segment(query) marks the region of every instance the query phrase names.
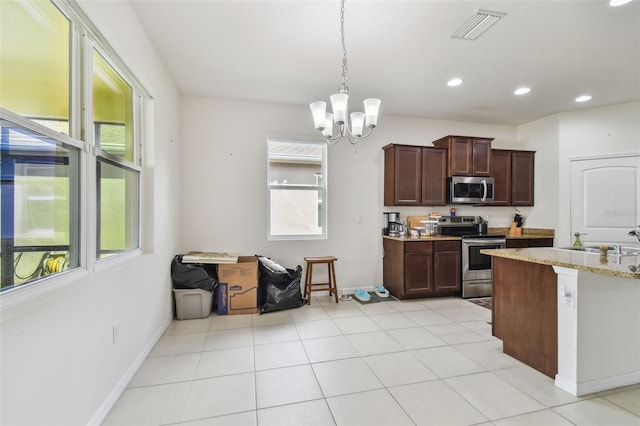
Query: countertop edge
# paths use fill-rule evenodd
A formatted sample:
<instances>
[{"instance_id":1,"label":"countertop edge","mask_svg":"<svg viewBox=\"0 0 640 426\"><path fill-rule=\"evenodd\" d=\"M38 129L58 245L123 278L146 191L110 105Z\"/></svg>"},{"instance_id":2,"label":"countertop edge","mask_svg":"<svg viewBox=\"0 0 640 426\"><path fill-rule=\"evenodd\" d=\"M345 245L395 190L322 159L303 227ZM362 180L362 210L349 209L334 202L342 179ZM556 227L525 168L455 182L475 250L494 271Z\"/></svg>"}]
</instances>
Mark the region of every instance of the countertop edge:
<instances>
[{"instance_id":1,"label":"countertop edge","mask_svg":"<svg viewBox=\"0 0 640 426\"><path fill-rule=\"evenodd\" d=\"M447 236L439 235L435 236L413 237L394 237L386 235L383 235L383 239L387 239L392 240L406 242L417 242L426 241L424 242L433 241L461 241L461 237L457 236Z\"/></svg>"},{"instance_id":2,"label":"countertop edge","mask_svg":"<svg viewBox=\"0 0 640 426\"><path fill-rule=\"evenodd\" d=\"M600 256L592 253L583 253L569 252L553 248L527 248L525 249L483 249L479 252L486 255L534 263L562 267L595 273L623 278L636 279L640 279L640 273L629 272L621 270L627 264L615 264L611 265L607 262L597 266L594 262L600 262ZM581 263L570 262L552 258L554 252L559 256L572 257L577 261L580 259ZM632 256L627 262L632 263L630 259L636 259L638 256Z\"/></svg>"}]
</instances>

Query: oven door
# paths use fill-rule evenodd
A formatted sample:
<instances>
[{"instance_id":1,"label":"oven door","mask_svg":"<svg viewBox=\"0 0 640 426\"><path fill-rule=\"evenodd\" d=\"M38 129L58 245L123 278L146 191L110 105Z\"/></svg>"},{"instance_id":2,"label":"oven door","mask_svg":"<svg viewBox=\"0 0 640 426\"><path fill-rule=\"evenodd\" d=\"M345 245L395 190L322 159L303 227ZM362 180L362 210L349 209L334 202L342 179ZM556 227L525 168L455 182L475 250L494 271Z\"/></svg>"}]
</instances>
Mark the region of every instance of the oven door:
<instances>
[{"instance_id":1,"label":"oven door","mask_svg":"<svg viewBox=\"0 0 640 426\"><path fill-rule=\"evenodd\" d=\"M462 243L462 281L491 280L491 256L479 253L481 249L498 249L505 248L507 242L503 239L479 238L478 239L470 238L463 238Z\"/></svg>"}]
</instances>

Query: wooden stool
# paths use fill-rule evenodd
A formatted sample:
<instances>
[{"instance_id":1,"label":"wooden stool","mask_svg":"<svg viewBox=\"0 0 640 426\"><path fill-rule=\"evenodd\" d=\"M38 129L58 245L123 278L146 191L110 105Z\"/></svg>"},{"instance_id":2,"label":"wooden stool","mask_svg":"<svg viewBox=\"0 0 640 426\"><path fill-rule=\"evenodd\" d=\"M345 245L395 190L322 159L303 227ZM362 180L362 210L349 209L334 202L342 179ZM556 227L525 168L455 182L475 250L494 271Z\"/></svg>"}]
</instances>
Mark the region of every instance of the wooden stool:
<instances>
[{"instance_id":1,"label":"wooden stool","mask_svg":"<svg viewBox=\"0 0 640 426\"><path fill-rule=\"evenodd\" d=\"M307 264L305 279L304 297L307 298L307 293L309 294L308 301L309 305L311 301L311 292L316 291L329 291L329 295L334 294L336 303L338 303L338 298L336 281L334 263L338 258L331 256L326 257L305 257L304 259ZM313 264L326 264L328 267L328 282L320 283L313 283ZM320 288L312 288L312 287L322 286Z\"/></svg>"}]
</instances>

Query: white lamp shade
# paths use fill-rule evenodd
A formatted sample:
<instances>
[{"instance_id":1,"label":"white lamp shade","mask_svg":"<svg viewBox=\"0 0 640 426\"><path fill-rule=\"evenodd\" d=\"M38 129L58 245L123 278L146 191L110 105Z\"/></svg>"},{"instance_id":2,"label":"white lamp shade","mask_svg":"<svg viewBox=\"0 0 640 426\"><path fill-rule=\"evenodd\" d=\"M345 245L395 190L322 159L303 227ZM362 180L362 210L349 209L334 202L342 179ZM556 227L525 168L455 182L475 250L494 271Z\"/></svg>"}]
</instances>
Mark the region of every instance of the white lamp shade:
<instances>
[{"instance_id":1,"label":"white lamp shade","mask_svg":"<svg viewBox=\"0 0 640 426\"><path fill-rule=\"evenodd\" d=\"M367 127L371 128L375 128L377 126L377 122L380 104L381 104L381 100L376 98L370 98L364 100L364 106L366 117L366 123Z\"/></svg>"},{"instance_id":2,"label":"white lamp shade","mask_svg":"<svg viewBox=\"0 0 640 426\"><path fill-rule=\"evenodd\" d=\"M348 112L347 113L348 101L348 94L344 93L338 93L330 96L334 118L334 122L339 125L344 124L346 120Z\"/></svg>"},{"instance_id":3,"label":"white lamp shade","mask_svg":"<svg viewBox=\"0 0 640 426\"><path fill-rule=\"evenodd\" d=\"M361 112L354 112L350 114L351 120L351 132L354 136L358 137L362 137L365 118L365 113Z\"/></svg>"},{"instance_id":4,"label":"white lamp shade","mask_svg":"<svg viewBox=\"0 0 640 426\"><path fill-rule=\"evenodd\" d=\"M317 101L310 104L310 109L311 109L314 121L314 126L316 130L321 131L325 129L326 117L326 102L322 101Z\"/></svg>"},{"instance_id":5,"label":"white lamp shade","mask_svg":"<svg viewBox=\"0 0 640 426\"><path fill-rule=\"evenodd\" d=\"M329 138L333 137L333 114L331 113L326 113L325 128L322 132L322 134L325 138Z\"/></svg>"}]
</instances>

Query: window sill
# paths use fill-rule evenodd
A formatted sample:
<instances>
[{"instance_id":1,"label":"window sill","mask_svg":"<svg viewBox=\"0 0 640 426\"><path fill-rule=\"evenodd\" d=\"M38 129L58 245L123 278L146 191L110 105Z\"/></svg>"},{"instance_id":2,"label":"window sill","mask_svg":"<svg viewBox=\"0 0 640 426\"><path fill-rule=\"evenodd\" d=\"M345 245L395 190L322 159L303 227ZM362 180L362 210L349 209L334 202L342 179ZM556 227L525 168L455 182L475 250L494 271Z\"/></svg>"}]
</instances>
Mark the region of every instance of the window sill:
<instances>
[{"instance_id":1,"label":"window sill","mask_svg":"<svg viewBox=\"0 0 640 426\"><path fill-rule=\"evenodd\" d=\"M87 270L83 268L78 268L67 271L9 290L5 293L0 294L0 324L18 315L42 305L66 291L75 285L89 278L92 274ZM92 272L101 272L130 261L142 255L142 249L134 249L96 262Z\"/></svg>"}]
</instances>

